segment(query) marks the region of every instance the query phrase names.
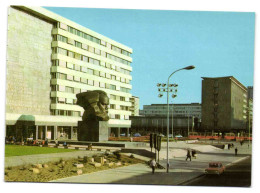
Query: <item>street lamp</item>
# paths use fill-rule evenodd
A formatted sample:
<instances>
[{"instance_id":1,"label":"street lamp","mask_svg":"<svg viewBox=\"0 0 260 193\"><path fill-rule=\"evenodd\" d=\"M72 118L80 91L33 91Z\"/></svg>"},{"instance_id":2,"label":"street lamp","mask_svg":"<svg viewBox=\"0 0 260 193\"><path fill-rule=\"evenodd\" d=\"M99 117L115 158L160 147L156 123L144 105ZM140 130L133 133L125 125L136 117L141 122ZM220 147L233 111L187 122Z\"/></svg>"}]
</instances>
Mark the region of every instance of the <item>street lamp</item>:
<instances>
[{"instance_id":1,"label":"street lamp","mask_svg":"<svg viewBox=\"0 0 260 193\"><path fill-rule=\"evenodd\" d=\"M188 66L177 70L172 73L168 78L167 83L167 88L165 92L167 92L167 108L168 106L167 110L168 108L167 115L167 170L166 170L168 174L169 170L169 165L170 167L169 160L169 88L170 84L169 86L169 81L172 75L178 71L183 70L191 70L195 68L195 66L191 65L192 66ZM162 84L162 86L166 86L165 84ZM158 83L157 86L159 85Z\"/></svg>"}]
</instances>

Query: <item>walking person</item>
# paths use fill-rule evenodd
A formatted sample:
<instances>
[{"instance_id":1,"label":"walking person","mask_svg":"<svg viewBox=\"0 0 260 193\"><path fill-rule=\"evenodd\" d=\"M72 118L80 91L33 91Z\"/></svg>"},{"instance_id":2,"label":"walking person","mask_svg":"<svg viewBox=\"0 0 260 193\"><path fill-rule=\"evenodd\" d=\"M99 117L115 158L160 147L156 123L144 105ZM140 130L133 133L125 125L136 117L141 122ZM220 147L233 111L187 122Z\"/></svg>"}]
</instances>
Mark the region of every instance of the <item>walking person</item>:
<instances>
[{"instance_id":1,"label":"walking person","mask_svg":"<svg viewBox=\"0 0 260 193\"><path fill-rule=\"evenodd\" d=\"M152 168L152 174L156 173L155 172L155 168L156 164L155 159L152 159L150 163L150 167Z\"/></svg>"},{"instance_id":2,"label":"walking person","mask_svg":"<svg viewBox=\"0 0 260 193\"><path fill-rule=\"evenodd\" d=\"M190 160L191 162L191 153L189 149L187 149L186 162L189 158Z\"/></svg>"},{"instance_id":3,"label":"walking person","mask_svg":"<svg viewBox=\"0 0 260 193\"><path fill-rule=\"evenodd\" d=\"M238 150L236 146L235 151L235 156L237 156Z\"/></svg>"}]
</instances>

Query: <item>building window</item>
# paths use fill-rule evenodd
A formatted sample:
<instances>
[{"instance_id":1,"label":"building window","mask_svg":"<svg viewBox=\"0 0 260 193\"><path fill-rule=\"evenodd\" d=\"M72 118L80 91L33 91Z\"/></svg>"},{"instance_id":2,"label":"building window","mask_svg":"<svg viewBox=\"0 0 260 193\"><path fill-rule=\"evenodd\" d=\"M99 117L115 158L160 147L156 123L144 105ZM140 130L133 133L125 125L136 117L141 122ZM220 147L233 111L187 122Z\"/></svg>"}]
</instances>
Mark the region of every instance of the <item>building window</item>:
<instances>
[{"instance_id":1,"label":"building window","mask_svg":"<svg viewBox=\"0 0 260 193\"><path fill-rule=\"evenodd\" d=\"M74 58L74 52L68 51L68 56Z\"/></svg>"},{"instance_id":2,"label":"building window","mask_svg":"<svg viewBox=\"0 0 260 193\"><path fill-rule=\"evenodd\" d=\"M94 53L94 47L90 46L89 47L88 51L92 53Z\"/></svg>"},{"instance_id":3,"label":"building window","mask_svg":"<svg viewBox=\"0 0 260 193\"><path fill-rule=\"evenodd\" d=\"M74 94L76 94L80 93L80 89L78 88L74 88Z\"/></svg>"},{"instance_id":4,"label":"building window","mask_svg":"<svg viewBox=\"0 0 260 193\"><path fill-rule=\"evenodd\" d=\"M75 63L74 68L76 71L80 71L80 65L76 65Z\"/></svg>"},{"instance_id":5,"label":"building window","mask_svg":"<svg viewBox=\"0 0 260 193\"><path fill-rule=\"evenodd\" d=\"M67 68L72 69L73 69L73 64L68 62L67 64Z\"/></svg>"},{"instance_id":6,"label":"building window","mask_svg":"<svg viewBox=\"0 0 260 193\"><path fill-rule=\"evenodd\" d=\"M120 101L125 101L125 97L120 96Z\"/></svg>"},{"instance_id":7,"label":"building window","mask_svg":"<svg viewBox=\"0 0 260 193\"><path fill-rule=\"evenodd\" d=\"M67 50L62 48L57 47L59 48L57 48L57 53L64 55L67 55Z\"/></svg>"},{"instance_id":8,"label":"building window","mask_svg":"<svg viewBox=\"0 0 260 193\"><path fill-rule=\"evenodd\" d=\"M87 57L83 55L82 56L82 61L87 62L88 62L88 57Z\"/></svg>"},{"instance_id":9,"label":"building window","mask_svg":"<svg viewBox=\"0 0 260 193\"><path fill-rule=\"evenodd\" d=\"M81 60L81 54L77 53L74 53L75 59Z\"/></svg>"},{"instance_id":10,"label":"building window","mask_svg":"<svg viewBox=\"0 0 260 193\"><path fill-rule=\"evenodd\" d=\"M67 41L68 44L75 45L75 41L72 39L68 38Z\"/></svg>"},{"instance_id":11,"label":"building window","mask_svg":"<svg viewBox=\"0 0 260 193\"><path fill-rule=\"evenodd\" d=\"M110 89L110 84L106 83L105 87L106 89Z\"/></svg>"},{"instance_id":12,"label":"building window","mask_svg":"<svg viewBox=\"0 0 260 193\"><path fill-rule=\"evenodd\" d=\"M87 71L88 73L88 68L87 67L83 67L82 65L81 70L81 71L86 73Z\"/></svg>"},{"instance_id":13,"label":"building window","mask_svg":"<svg viewBox=\"0 0 260 193\"><path fill-rule=\"evenodd\" d=\"M88 80L88 85L94 86L92 85L94 85L94 81L92 80Z\"/></svg>"},{"instance_id":14,"label":"building window","mask_svg":"<svg viewBox=\"0 0 260 193\"><path fill-rule=\"evenodd\" d=\"M69 104L73 104L73 99L67 98L66 99L66 103Z\"/></svg>"},{"instance_id":15,"label":"building window","mask_svg":"<svg viewBox=\"0 0 260 193\"><path fill-rule=\"evenodd\" d=\"M106 46L106 42L102 40L100 42L101 45Z\"/></svg>"},{"instance_id":16,"label":"building window","mask_svg":"<svg viewBox=\"0 0 260 193\"><path fill-rule=\"evenodd\" d=\"M88 82L88 80L84 78L81 78L81 82L87 84Z\"/></svg>"},{"instance_id":17,"label":"building window","mask_svg":"<svg viewBox=\"0 0 260 193\"><path fill-rule=\"evenodd\" d=\"M110 99L115 100L116 100L116 95L112 95L111 93L110 98Z\"/></svg>"},{"instance_id":18,"label":"building window","mask_svg":"<svg viewBox=\"0 0 260 193\"><path fill-rule=\"evenodd\" d=\"M92 74L94 74L94 70L93 69L89 69L88 67L88 74L94 75Z\"/></svg>"},{"instance_id":19,"label":"building window","mask_svg":"<svg viewBox=\"0 0 260 193\"><path fill-rule=\"evenodd\" d=\"M67 87L66 85L66 92L70 93L74 93L74 91L72 87Z\"/></svg>"},{"instance_id":20,"label":"building window","mask_svg":"<svg viewBox=\"0 0 260 193\"><path fill-rule=\"evenodd\" d=\"M105 77L105 73L100 71L100 77Z\"/></svg>"},{"instance_id":21,"label":"building window","mask_svg":"<svg viewBox=\"0 0 260 193\"><path fill-rule=\"evenodd\" d=\"M98 81L94 81L94 85L95 87L99 87L99 82Z\"/></svg>"},{"instance_id":22,"label":"building window","mask_svg":"<svg viewBox=\"0 0 260 193\"><path fill-rule=\"evenodd\" d=\"M82 48L82 43L75 41L75 46L79 48Z\"/></svg>"},{"instance_id":23,"label":"building window","mask_svg":"<svg viewBox=\"0 0 260 193\"><path fill-rule=\"evenodd\" d=\"M95 48L95 54L100 55L101 53L101 51L99 49Z\"/></svg>"},{"instance_id":24,"label":"building window","mask_svg":"<svg viewBox=\"0 0 260 193\"><path fill-rule=\"evenodd\" d=\"M59 85L58 86L58 91L64 92L65 90L65 86Z\"/></svg>"},{"instance_id":25,"label":"building window","mask_svg":"<svg viewBox=\"0 0 260 193\"><path fill-rule=\"evenodd\" d=\"M68 30L68 26L66 24L60 23L59 24L59 28L67 31Z\"/></svg>"},{"instance_id":26,"label":"building window","mask_svg":"<svg viewBox=\"0 0 260 193\"><path fill-rule=\"evenodd\" d=\"M105 83L101 82L100 83L100 88L105 88Z\"/></svg>"},{"instance_id":27,"label":"building window","mask_svg":"<svg viewBox=\"0 0 260 193\"><path fill-rule=\"evenodd\" d=\"M73 76L71 75L67 75L67 80L73 81L71 80L73 80Z\"/></svg>"},{"instance_id":28,"label":"building window","mask_svg":"<svg viewBox=\"0 0 260 193\"><path fill-rule=\"evenodd\" d=\"M110 85L110 89L112 90L116 90L116 85Z\"/></svg>"},{"instance_id":29,"label":"building window","mask_svg":"<svg viewBox=\"0 0 260 193\"><path fill-rule=\"evenodd\" d=\"M94 75L99 76L99 71L95 70L94 71Z\"/></svg>"},{"instance_id":30,"label":"building window","mask_svg":"<svg viewBox=\"0 0 260 193\"><path fill-rule=\"evenodd\" d=\"M61 41L62 42L67 43L68 38L61 35L57 35L57 41Z\"/></svg>"},{"instance_id":31,"label":"building window","mask_svg":"<svg viewBox=\"0 0 260 193\"><path fill-rule=\"evenodd\" d=\"M74 76L74 81L79 82L80 82L80 77Z\"/></svg>"}]
</instances>

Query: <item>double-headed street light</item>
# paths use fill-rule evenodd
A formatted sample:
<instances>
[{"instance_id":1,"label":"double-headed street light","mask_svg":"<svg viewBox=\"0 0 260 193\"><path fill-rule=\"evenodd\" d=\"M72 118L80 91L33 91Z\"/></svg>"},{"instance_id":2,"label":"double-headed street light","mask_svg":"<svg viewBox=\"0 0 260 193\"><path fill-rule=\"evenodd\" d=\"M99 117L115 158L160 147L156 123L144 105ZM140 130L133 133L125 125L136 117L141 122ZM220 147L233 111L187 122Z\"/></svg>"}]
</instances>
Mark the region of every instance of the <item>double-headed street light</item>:
<instances>
[{"instance_id":1,"label":"double-headed street light","mask_svg":"<svg viewBox=\"0 0 260 193\"><path fill-rule=\"evenodd\" d=\"M177 70L172 73L168 78L167 84L163 84L158 83L157 86L160 87L160 86L165 87L167 85L167 90L166 88L161 90L159 89L160 92L167 92L167 108L168 106L167 115L167 171L168 174L169 170L169 165L170 167L169 160L169 92L173 92L173 89L169 89L170 87L177 87L178 85L176 86L176 84L169 84L169 81L172 75L178 71L183 70L191 70L195 68L195 66L191 65L193 66L188 66ZM161 97L164 95L160 94L159 93L159 97Z\"/></svg>"}]
</instances>

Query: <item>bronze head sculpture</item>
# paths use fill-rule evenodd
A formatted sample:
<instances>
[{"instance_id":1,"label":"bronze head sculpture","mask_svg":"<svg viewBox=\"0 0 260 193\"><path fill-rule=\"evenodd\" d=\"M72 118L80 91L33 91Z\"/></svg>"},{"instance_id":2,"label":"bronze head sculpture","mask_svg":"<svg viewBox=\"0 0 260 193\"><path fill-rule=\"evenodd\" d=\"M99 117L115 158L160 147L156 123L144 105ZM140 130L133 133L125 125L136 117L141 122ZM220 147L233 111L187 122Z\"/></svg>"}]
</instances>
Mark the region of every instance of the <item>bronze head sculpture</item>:
<instances>
[{"instance_id":1,"label":"bronze head sculpture","mask_svg":"<svg viewBox=\"0 0 260 193\"><path fill-rule=\"evenodd\" d=\"M99 90L95 90L93 91L89 91L77 94L76 96L77 98L77 104L82 107L85 109L82 119L84 121L107 121L109 120L108 111L109 99L106 93L106 92Z\"/></svg>"}]
</instances>

